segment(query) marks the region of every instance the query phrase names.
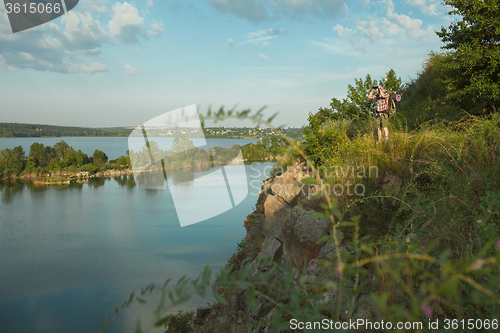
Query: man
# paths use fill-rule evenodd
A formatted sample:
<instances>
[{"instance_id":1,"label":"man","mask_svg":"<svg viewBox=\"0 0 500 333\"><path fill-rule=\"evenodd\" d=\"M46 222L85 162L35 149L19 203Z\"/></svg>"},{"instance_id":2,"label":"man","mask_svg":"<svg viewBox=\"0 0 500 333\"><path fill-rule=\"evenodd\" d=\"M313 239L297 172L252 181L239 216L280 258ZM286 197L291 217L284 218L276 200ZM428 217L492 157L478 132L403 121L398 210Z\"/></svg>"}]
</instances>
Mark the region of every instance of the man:
<instances>
[{"instance_id":1,"label":"man","mask_svg":"<svg viewBox=\"0 0 500 333\"><path fill-rule=\"evenodd\" d=\"M389 95L381 85L373 86L368 98L377 100L377 105L376 118L375 122L377 127L378 133L378 141L381 141L382 135L382 130L384 134L384 139L387 143L389 134L388 132L389 106L388 102L389 98ZM378 93L376 92L378 88Z\"/></svg>"}]
</instances>

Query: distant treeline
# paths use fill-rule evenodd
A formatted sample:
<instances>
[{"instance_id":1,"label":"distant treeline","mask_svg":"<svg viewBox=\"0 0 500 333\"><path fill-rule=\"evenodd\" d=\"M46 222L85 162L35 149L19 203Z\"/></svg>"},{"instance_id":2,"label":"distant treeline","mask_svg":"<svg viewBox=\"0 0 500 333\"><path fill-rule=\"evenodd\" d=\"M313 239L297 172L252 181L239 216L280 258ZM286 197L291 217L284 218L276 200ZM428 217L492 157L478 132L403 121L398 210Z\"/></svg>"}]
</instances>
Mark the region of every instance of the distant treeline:
<instances>
[{"instance_id":1,"label":"distant treeline","mask_svg":"<svg viewBox=\"0 0 500 333\"><path fill-rule=\"evenodd\" d=\"M5 123L0 123L0 137L7 138L36 137L74 137L91 136L100 137L104 136L109 137L125 137L129 136L133 129L129 127L99 128L72 127L35 124ZM204 134L206 138L221 138L244 139L260 139L266 136L270 136L274 134L273 130L266 128L258 128L214 127L208 127L204 129ZM302 135L302 128L287 128L281 130L286 136L294 138L298 135Z\"/></svg>"},{"instance_id":2,"label":"distant treeline","mask_svg":"<svg viewBox=\"0 0 500 333\"><path fill-rule=\"evenodd\" d=\"M170 150L162 150L155 141L151 140L137 152L127 150L126 154L115 160L109 160L103 151L96 149L90 157L80 150L76 150L62 140L53 146L45 145L34 141L28 153L20 146L11 149L7 148L0 151L0 179L16 178L25 175L36 177L59 171L74 173L86 170L92 174L99 171L127 169L132 167L136 169L147 169L162 168L166 170L186 169L197 167L216 165L223 165L229 163L237 157L240 151L240 146L236 145L230 148L215 147L208 149L201 149L195 146L186 134L178 133ZM286 142L273 135L262 139L255 144L251 143L241 147L242 157L248 161L274 160L278 156L284 155L288 147ZM151 162L151 155L156 161L154 166Z\"/></svg>"},{"instance_id":3,"label":"distant treeline","mask_svg":"<svg viewBox=\"0 0 500 333\"><path fill-rule=\"evenodd\" d=\"M8 138L21 137L60 137L83 136L128 136L132 129L123 128L119 127L102 129L78 127L57 126L51 125L30 124L8 123L0 123L0 137Z\"/></svg>"}]
</instances>

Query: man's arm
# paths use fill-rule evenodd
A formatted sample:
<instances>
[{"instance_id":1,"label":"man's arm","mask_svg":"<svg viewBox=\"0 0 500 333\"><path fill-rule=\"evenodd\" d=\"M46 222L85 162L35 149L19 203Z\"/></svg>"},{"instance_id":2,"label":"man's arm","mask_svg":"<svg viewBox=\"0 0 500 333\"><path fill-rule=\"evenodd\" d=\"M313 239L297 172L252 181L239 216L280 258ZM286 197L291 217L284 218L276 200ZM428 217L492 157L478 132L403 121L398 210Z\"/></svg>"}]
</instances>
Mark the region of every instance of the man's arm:
<instances>
[{"instance_id":1,"label":"man's arm","mask_svg":"<svg viewBox=\"0 0 500 333\"><path fill-rule=\"evenodd\" d=\"M378 88L379 86L379 90L381 97L386 98L390 97L389 96L389 95L385 89L379 85Z\"/></svg>"},{"instance_id":2,"label":"man's arm","mask_svg":"<svg viewBox=\"0 0 500 333\"><path fill-rule=\"evenodd\" d=\"M375 92L377 91L374 89L373 88L368 96L368 98L372 99L376 99Z\"/></svg>"}]
</instances>

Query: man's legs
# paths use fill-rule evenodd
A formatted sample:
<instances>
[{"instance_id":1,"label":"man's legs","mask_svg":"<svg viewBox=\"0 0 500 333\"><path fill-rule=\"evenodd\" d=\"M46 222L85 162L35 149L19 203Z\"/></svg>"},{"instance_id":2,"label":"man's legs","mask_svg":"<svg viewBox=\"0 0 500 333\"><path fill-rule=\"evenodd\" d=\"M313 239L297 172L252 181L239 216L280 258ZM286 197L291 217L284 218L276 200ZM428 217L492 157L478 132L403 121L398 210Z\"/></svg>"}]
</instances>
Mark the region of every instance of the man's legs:
<instances>
[{"instance_id":1,"label":"man's legs","mask_svg":"<svg viewBox=\"0 0 500 333\"><path fill-rule=\"evenodd\" d=\"M384 133L384 141L387 142L388 142L389 135L388 128L389 116L386 114L382 114L381 117L381 126Z\"/></svg>"},{"instance_id":2,"label":"man's legs","mask_svg":"<svg viewBox=\"0 0 500 333\"><path fill-rule=\"evenodd\" d=\"M385 142L388 142L389 134L388 129L389 128L385 127L382 129L384 130ZM380 139L380 135L381 135L380 131L380 127L379 130L379 141Z\"/></svg>"},{"instance_id":3,"label":"man's legs","mask_svg":"<svg viewBox=\"0 0 500 333\"><path fill-rule=\"evenodd\" d=\"M378 141L380 142L382 138L382 119L380 115L377 115L375 119L375 125L377 129L378 137Z\"/></svg>"}]
</instances>

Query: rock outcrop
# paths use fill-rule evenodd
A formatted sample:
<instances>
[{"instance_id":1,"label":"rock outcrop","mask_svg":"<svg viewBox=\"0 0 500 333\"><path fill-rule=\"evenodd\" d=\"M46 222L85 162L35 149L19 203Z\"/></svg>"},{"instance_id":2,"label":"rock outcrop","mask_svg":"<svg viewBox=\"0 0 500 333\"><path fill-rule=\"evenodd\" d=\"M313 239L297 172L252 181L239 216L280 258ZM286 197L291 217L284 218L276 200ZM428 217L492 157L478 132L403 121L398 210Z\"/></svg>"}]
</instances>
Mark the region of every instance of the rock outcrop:
<instances>
[{"instance_id":1,"label":"rock outcrop","mask_svg":"<svg viewBox=\"0 0 500 333\"><path fill-rule=\"evenodd\" d=\"M259 195L255 211L245 219L244 224L247 231L245 251L236 253L229 259L227 267L231 265L233 272L240 272L247 264L251 265L250 277L254 278L268 271L273 262L280 264L284 271L291 272L295 279L311 265L316 265L315 260L319 257L324 257L335 250L330 241L325 243L317 244L318 239L331 233L332 229L330 220L323 218L315 219L310 217L316 211L310 207L316 207L320 211L319 204L310 204L317 199L309 198L307 194L314 185L305 185L301 183L301 179L311 177L302 163L297 163L294 167L289 169L281 175L265 180ZM259 331L259 319L266 317L272 317L276 311L273 304L264 299L258 299L258 306L252 310L249 304L246 290L227 292L220 290L226 297L230 304L228 308L217 303L208 310L204 308L204 315L194 318L192 324L194 332L242 333Z\"/></svg>"}]
</instances>

